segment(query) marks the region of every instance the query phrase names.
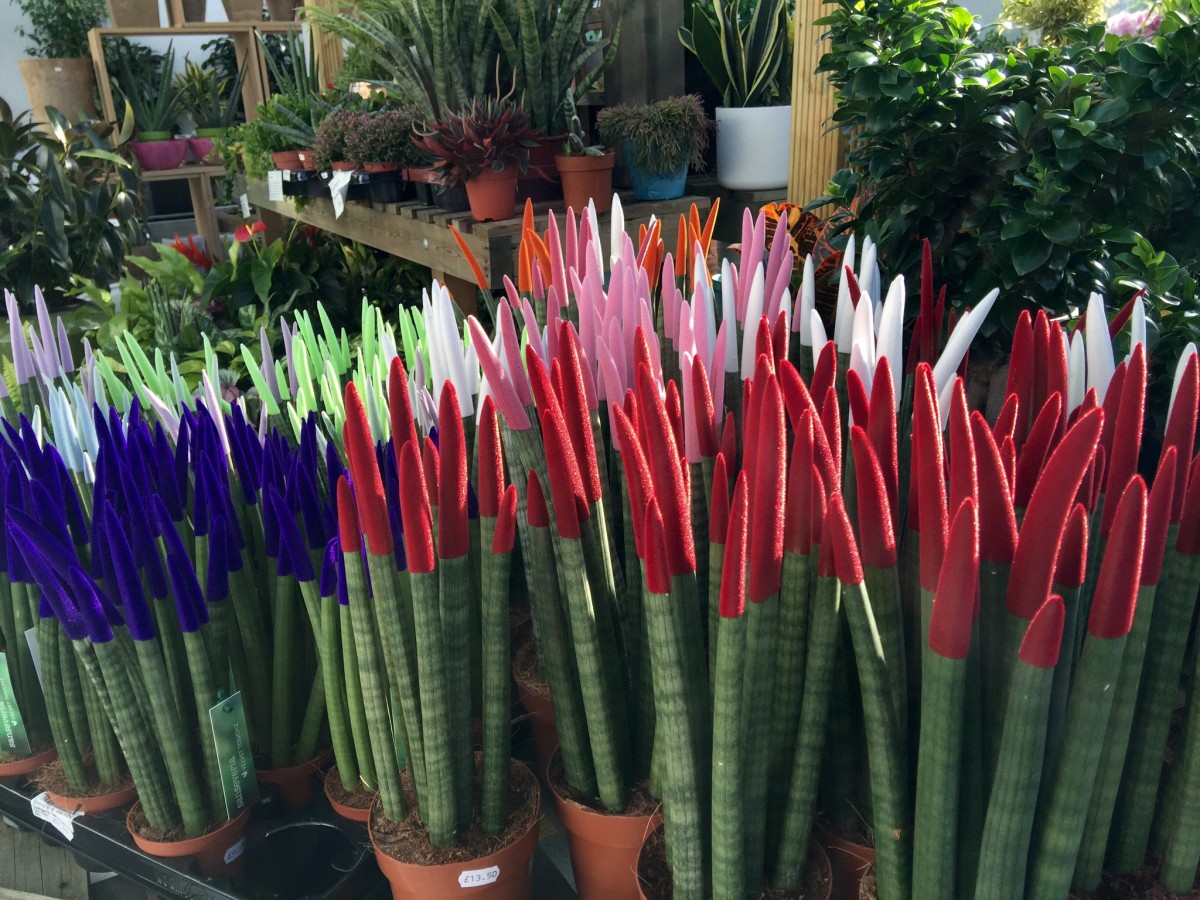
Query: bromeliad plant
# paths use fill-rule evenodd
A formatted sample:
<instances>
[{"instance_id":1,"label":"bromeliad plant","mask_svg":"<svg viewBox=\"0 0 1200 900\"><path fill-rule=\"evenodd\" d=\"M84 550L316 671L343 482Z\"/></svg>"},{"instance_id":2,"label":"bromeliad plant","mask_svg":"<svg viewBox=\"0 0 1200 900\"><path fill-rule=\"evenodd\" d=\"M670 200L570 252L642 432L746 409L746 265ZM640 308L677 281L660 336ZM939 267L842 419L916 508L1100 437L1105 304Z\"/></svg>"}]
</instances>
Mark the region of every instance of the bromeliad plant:
<instances>
[{"instance_id":1,"label":"bromeliad plant","mask_svg":"<svg viewBox=\"0 0 1200 900\"><path fill-rule=\"evenodd\" d=\"M513 166L523 173L528 165L529 150L536 145L533 128L525 111L510 100L488 97L482 100L476 99L462 112L451 113L447 118L434 122L427 133L421 134L417 141L419 147L438 158L433 167L440 173L443 183L451 186L465 183L488 171L500 172Z\"/></svg>"}]
</instances>

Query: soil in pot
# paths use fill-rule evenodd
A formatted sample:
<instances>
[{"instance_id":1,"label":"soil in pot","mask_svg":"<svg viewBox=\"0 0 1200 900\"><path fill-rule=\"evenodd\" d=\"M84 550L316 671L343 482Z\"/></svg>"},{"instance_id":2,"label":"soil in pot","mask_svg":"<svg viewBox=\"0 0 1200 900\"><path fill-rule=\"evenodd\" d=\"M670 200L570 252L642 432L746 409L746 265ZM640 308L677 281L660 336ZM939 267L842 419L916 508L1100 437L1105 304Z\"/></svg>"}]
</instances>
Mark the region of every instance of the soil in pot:
<instances>
[{"instance_id":1,"label":"soil in pot","mask_svg":"<svg viewBox=\"0 0 1200 900\"><path fill-rule=\"evenodd\" d=\"M548 767L547 780L555 799L559 815L568 834L568 842L579 900L636 900L640 896L637 876L638 856L647 837L661 822L660 801L650 795L647 782L636 784L630 794L629 804L623 814L610 814L597 809L593 804L570 789L566 782L560 756L555 752Z\"/></svg>"},{"instance_id":2,"label":"soil in pot","mask_svg":"<svg viewBox=\"0 0 1200 900\"><path fill-rule=\"evenodd\" d=\"M209 877L226 874L236 883L240 881L244 862L244 840L250 814L249 808L245 809L234 818L216 823L203 835L193 838L185 838L182 827L165 830L151 828L139 803L135 803L126 817L126 827L137 846L145 853L162 858L193 858L202 875Z\"/></svg>"},{"instance_id":3,"label":"soil in pot","mask_svg":"<svg viewBox=\"0 0 1200 900\"><path fill-rule=\"evenodd\" d=\"M365 823L369 821L371 807L377 792L367 790L358 782L353 791L348 791L344 788L336 766L333 766L326 773L323 786L324 792L332 807L337 814L351 821Z\"/></svg>"},{"instance_id":4,"label":"soil in pot","mask_svg":"<svg viewBox=\"0 0 1200 900\"><path fill-rule=\"evenodd\" d=\"M610 152L598 157L585 155L557 157L556 162L562 181L564 206L575 210L578 215L587 207L589 200L594 202L597 214L609 211L612 203L612 179L615 162L615 152Z\"/></svg>"},{"instance_id":5,"label":"soil in pot","mask_svg":"<svg viewBox=\"0 0 1200 900\"><path fill-rule=\"evenodd\" d=\"M447 898L467 897L482 900L524 900L530 896L530 860L537 841L537 826L540 816L540 791L536 779L526 766L514 760L512 770L509 823L498 837L485 833L476 818L459 846L452 848L436 848L430 843L427 830L419 820L416 799L407 771L402 773L402 784L410 812L403 822L393 822L384 818L377 802L372 809L369 830L377 861L391 885L394 900L441 900ZM483 886L463 887L459 877L465 873L482 873L493 868L498 869L496 881Z\"/></svg>"},{"instance_id":6,"label":"soil in pot","mask_svg":"<svg viewBox=\"0 0 1200 900\"><path fill-rule=\"evenodd\" d=\"M515 215L516 203L517 172L510 167L500 172L486 171L465 183L472 216L478 221L498 221L511 218Z\"/></svg>"},{"instance_id":7,"label":"soil in pot","mask_svg":"<svg viewBox=\"0 0 1200 900\"><path fill-rule=\"evenodd\" d=\"M638 878L641 895L645 900L671 900L673 893L672 874L666 858L665 828L660 824L647 838L638 860ZM815 843L811 845L805 872L805 884L800 890L786 894L772 890L768 890L758 895L759 900L829 900L832 883L829 861L821 847Z\"/></svg>"},{"instance_id":8,"label":"soil in pot","mask_svg":"<svg viewBox=\"0 0 1200 900\"><path fill-rule=\"evenodd\" d=\"M82 792L71 787L60 760L55 759L40 770L35 782L37 787L48 792L50 801L61 809L70 812L81 812L85 814L94 814L110 810L134 801L137 796L132 780L127 776L118 785L103 785L98 783L98 776L94 766L90 760L85 761L85 768L92 787Z\"/></svg>"}]
</instances>

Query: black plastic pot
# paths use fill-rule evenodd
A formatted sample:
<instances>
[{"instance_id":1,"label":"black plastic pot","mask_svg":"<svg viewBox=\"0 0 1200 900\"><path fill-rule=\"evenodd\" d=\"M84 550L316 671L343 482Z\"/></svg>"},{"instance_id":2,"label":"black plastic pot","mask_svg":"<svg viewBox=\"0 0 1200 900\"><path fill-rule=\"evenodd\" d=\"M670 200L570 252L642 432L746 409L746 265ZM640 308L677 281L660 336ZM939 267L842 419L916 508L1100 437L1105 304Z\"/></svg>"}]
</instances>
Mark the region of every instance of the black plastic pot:
<instances>
[{"instance_id":1,"label":"black plastic pot","mask_svg":"<svg viewBox=\"0 0 1200 900\"><path fill-rule=\"evenodd\" d=\"M411 198L412 194L410 183L404 180L400 172L390 172L386 173L364 173L361 177L367 185L371 202L379 204L397 203Z\"/></svg>"},{"instance_id":2,"label":"black plastic pot","mask_svg":"<svg viewBox=\"0 0 1200 900\"><path fill-rule=\"evenodd\" d=\"M449 187L435 184L433 188L433 204L448 212L464 212L470 210L470 205L465 185L457 185Z\"/></svg>"}]
</instances>

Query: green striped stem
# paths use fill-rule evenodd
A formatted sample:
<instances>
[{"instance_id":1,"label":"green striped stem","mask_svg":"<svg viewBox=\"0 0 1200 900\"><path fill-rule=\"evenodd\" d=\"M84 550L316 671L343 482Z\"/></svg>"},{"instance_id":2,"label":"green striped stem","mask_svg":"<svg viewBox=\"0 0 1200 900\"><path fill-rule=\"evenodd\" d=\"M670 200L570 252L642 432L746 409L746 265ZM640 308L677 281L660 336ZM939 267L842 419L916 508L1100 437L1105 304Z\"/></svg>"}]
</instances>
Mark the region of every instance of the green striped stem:
<instances>
[{"instance_id":1,"label":"green striped stem","mask_svg":"<svg viewBox=\"0 0 1200 900\"><path fill-rule=\"evenodd\" d=\"M341 654L343 642L341 633L342 619L336 595L328 598L318 598L321 608L321 629L318 637L322 676L324 680L326 710L335 760L343 785L356 783L358 776L358 766L351 726L344 666Z\"/></svg>"},{"instance_id":2,"label":"green striped stem","mask_svg":"<svg viewBox=\"0 0 1200 900\"><path fill-rule=\"evenodd\" d=\"M272 654L271 642L267 638L267 627L249 568L245 567L231 574L230 597L246 663L247 681L240 688L249 701L250 720L249 727L261 747L269 747L271 742Z\"/></svg>"},{"instance_id":3,"label":"green striped stem","mask_svg":"<svg viewBox=\"0 0 1200 900\"><path fill-rule=\"evenodd\" d=\"M702 727L690 700L693 695L685 682L687 667L683 655L685 651L671 607L676 601L673 579L672 595L659 595L646 591L645 598L659 732L666 777L664 788L664 819L673 883L673 896L678 900L707 900L708 869L705 863L704 774L696 766L696 752Z\"/></svg>"},{"instance_id":4,"label":"green striped stem","mask_svg":"<svg viewBox=\"0 0 1200 900\"><path fill-rule=\"evenodd\" d=\"M354 773L343 771L339 764L339 772L343 788L350 792L359 781L370 792L377 791L378 785L371 749L366 715L362 693L361 679L351 611L348 605L344 606L335 600L334 613L339 619L338 627L343 674L344 695L355 756Z\"/></svg>"},{"instance_id":5,"label":"green striped stem","mask_svg":"<svg viewBox=\"0 0 1200 900\"><path fill-rule=\"evenodd\" d=\"M481 819L484 830L491 834L499 834L506 825L511 749L511 665L508 629L508 579L512 553L496 554L491 553L496 522L495 518L479 517L482 571L482 619L483 759L481 802Z\"/></svg>"},{"instance_id":6,"label":"green striped stem","mask_svg":"<svg viewBox=\"0 0 1200 900\"><path fill-rule=\"evenodd\" d=\"M318 659L315 673L312 677L307 701L305 704L294 755L295 764L303 763L313 759L317 754L316 750L321 731L326 719L326 702L324 677L321 664Z\"/></svg>"},{"instance_id":7,"label":"green striped stem","mask_svg":"<svg viewBox=\"0 0 1200 900\"><path fill-rule=\"evenodd\" d=\"M586 715L600 803L607 810L620 813L626 806L628 791L623 763L628 759L625 723L617 719L618 710L623 707L610 690L613 660L605 658L600 619L603 613L596 609L580 539L559 537L555 542L565 578L563 586L566 597L583 706Z\"/></svg>"},{"instance_id":8,"label":"green striped stem","mask_svg":"<svg viewBox=\"0 0 1200 900\"><path fill-rule=\"evenodd\" d=\"M179 626L174 602L168 596L160 600L150 600L155 619L156 631L161 644L171 691L180 710L188 710L192 701L192 690L187 678L188 669L182 635ZM167 572L166 555L163 541L161 537L154 542L154 547L160 558L163 571ZM147 598L152 595L146 590Z\"/></svg>"},{"instance_id":9,"label":"green striped stem","mask_svg":"<svg viewBox=\"0 0 1200 900\"><path fill-rule=\"evenodd\" d=\"M715 664L710 661L716 660L716 655L719 649L719 613L720 587L725 555L725 544L708 541L709 547L708 589L706 622L708 639L707 650L710 666L709 670L710 680L709 688L711 694L715 697ZM707 537L697 532L698 542ZM784 585L788 583L785 578Z\"/></svg>"},{"instance_id":10,"label":"green striped stem","mask_svg":"<svg viewBox=\"0 0 1200 900\"><path fill-rule=\"evenodd\" d=\"M484 549L481 544L480 518L468 519L469 535L468 539L467 568L470 575L470 585L468 595L468 611L469 623L467 635L470 645L470 655L469 685L471 693L471 715L482 716L483 686L481 678L482 664L482 558L481 549L490 550L490 545ZM474 765L473 754L470 763Z\"/></svg>"},{"instance_id":11,"label":"green striped stem","mask_svg":"<svg viewBox=\"0 0 1200 900\"><path fill-rule=\"evenodd\" d=\"M983 720L986 745L985 771L990 783L999 764L999 754L1008 706L1008 694L1017 664L1019 649L1029 622L1002 608L996 618L995 624L997 628L987 643L988 652L995 655L992 660L992 680L985 682L985 700L988 709ZM1064 644L1064 654L1068 650Z\"/></svg>"},{"instance_id":12,"label":"green striped stem","mask_svg":"<svg viewBox=\"0 0 1200 900\"><path fill-rule=\"evenodd\" d=\"M125 658L111 642L95 645L85 638L73 641L76 653L96 692L105 712L109 717L137 788L139 799L149 822L153 827L166 829L178 823L178 808L167 777L161 743L156 738L144 707L133 700L130 683L138 678L137 672L127 667Z\"/></svg>"},{"instance_id":13,"label":"green striped stem","mask_svg":"<svg viewBox=\"0 0 1200 900\"><path fill-rule=\"evenodd\" d=\"M183 637L193 686L195 707L197 711L196 728L202 736L199 741L203 763L203 778L208 794L208 809L214 812L223 810L223 792L214 742L207 737L211 727L208 715L209 709L218 702L217 682L211 667L203 636L200 632L184 632Z\"/></svg>"},{"instance_id":14,"label":"green striped stem","mask_svg":"<svg viewBox=\"0 0 1200 900\"><path fill-rule=\"evenodd\" d=\"M84 792L91 787L83 762L83 748L77 743L72 724L72 717L87 718L83 709L69 706L63 687L60 642L66 640L60 633L60 626L52 619L38 619L36 636L42 665L43 686L50 728L59 759L69 786L75 791ZM73 658L67 658L67 664L73 671L75 663Z\"/></svg>"},{"instance_id":15,"label":"green striped stem","mask_svg":"<svg viewBox=\"0 0 1200 900\"><path fill-rule=\"evenodd\" d=\"M454 846L458 840L457 815L459 794L463 791L470 792L470 784L459 783L457 756L461 743L470 743L470 735L455 731L450 706L452 697L447 676L447 664L440 613L438 576L436 572L411 573L421 723L426 781L420 799L421 819L428 829L431 843L436 847ZM372 565L372 572L391 564L389 559L383 558L380 565Z\"/></svg>"},{"instance_id":16,"label":"green striped stem","mask_svg":"<svg viewBox=\"0 0 1200 900\"><path fill-rule=\"evenodd\" d=\"M794 890L802 884L820 778L821 761L825 745L841 614L840 608L841 586L836 577L815 575L818 550L814 548L809 557L809 564L814 573L812 610L803 682L803 694L795 742L795 751L781 831L781 838L773 881L775 887L784 891Z\"/></svg>"},{"instance_id":17,"label":"green striped stem","mask_svg":"<svg viewBox=\"0 0 1200 900\"><path fill-rule=\"evenodd\" d=\"M696 571L701 609L701 620L704 626L704 634L708 634L709 622L706 612L707 608L709 588L709 555L710 543L708 539L709 493L711 489L713 464L711 459L705 463L689 463L691 526L695 538L694 545L696 560Z\"/></svg>"},{"instance_id":18,"label":"green striped stem","mask_svg":"<svg viewBox=\"0 0 1200 900\"><path fill-rule=\"evenodd\" d=\"M1119 676L1127 638L1105 639L1088 633L1078 664L1070 698L1062 749L1041 817L1032 860L1028 893L1029 900L1060 900L1068 894L1083 834L1086 816L1104 744L1100 737L1106 731L1114 697L1113 685Z\"/></svg>"},{"instance_id":19,"label":"green striped stem","mask_svg":"<svg viewBox=\"0 0 1200 900\"><path fill-rule=\"evenodd\" d=\"M122 751L118 743L113 724L83 663L65 635L60 640L60 648L70 653L71 664L76 666L82 684L84 705L91 738L91 745L99 782L106 786L116 786L122 781L126 767Z\"/></svg>"},{"instance_id":20,"label":"green striped stem","mask_svg":"<svg viewBox=\"0 0 1200 900\"><path fill-rule=\"evenodd\" d=\"M654 746L655 720L653 686L642 587L642 565L636 550L636 540L629 496L623 466L618 468L623 514L623 534L626 587L626 647L632 699L635 717L633 731L633 779L640 780L649 776ZM719 585L720 575L718 570L717 581Z\"/></svg>"},{"instance_id":21,"label":"green striped stem","mask_svg":"<svg viewBox=\"0 0 1200 900\"><path fill-rule=\"evenodd\" d=\"M299 678L296 641L295 600L296 582L290 578L272 580L276 592L273 617L273 662L272 685L270 762L271 768L283 768L291 764L294 735L294 704L293 689Z\"/></svg>"},{"instance_id":22,"label":"green striped stem","mask_svg":"<svg viewBox=\"0 0 1200 900\"><path fill-rule=\"evenodd\" d=\"M190 837L197 836L205 831L209 822L202 785L192 751L194 729L172 700L162 652L162 643L157 637L149 640L134 642L142 681L145 686L150 704L149 713L186 834ZM113 641L99 646L109 648ZM110 697L117 701L110 687ZM134 772L135 784L138 776Z\"/></svg>"},{"instance_id":23,"label":"green striped stem","mask_svg":"<svg viewBox=\"0 0 1200 900\"><path fill-rule=\"evenodd\" d=\"M380 645L377 641L377 627L367 584L367 574L360 554L355 550L344 555L349 604L361 690L361 697L383 814L389 821L398 822L405 818L407 812L395 762L395 744L388 707L388 694Z\"/></svg>"},{"instance_id":24,"label":"green striped stem","mask_svg":"<svg viewBox=\"0 0 1200 900\"><path fill-rule=\"evenodd\" d=\"M1128 748L1155 600L1157 585L1139 587L1132 629L1127 638L1109 718L1098 770L1092 792L1072 885L1081 890L1093 890L1099 885L1114 810Z\"/></svg>"},{"instance_id":25,"label":"green striped stem","mask_svg":"<svg viewBox=\"0 0 1200 900\"><path fill-rule=\"evenodd\" d=\"M746 613L746 668L742 686L742 727L747 745L757 751L748 756L744 769L743 801L745 805L745 883L752 890L758 890L763 885L766 861L767 804L770 784L771 740L775 730L769 720L774 710L780 627L780 596L778 592L760 602L748 602Z\"/></svg>"},{"instance_id":26,"label":"green striped stem","mask_svg":"<svg viewBox=\"0 0 1200 900\"><path fill-rule=\"evenodd\" d=\"M771 845L778 839L788 796L787 788L796 751L796 724L800 717L804 687L804 673L810 614L811 580L808 554L795 554L784 551L780 598L779 631L773 704L770 722L770 745L771 751L769 784L773 786L768 796L768 835L772 836ZM777 848L768 844L767 855L772 858Z\"/></svg>"},{"instance_id":27,"label":"green striped stem","mask_svg":"<svg viewBox=\"0 0 1200 900\"><path fill-rule=\"evenodd\" d=\"M1050 592L1063 598L1065 610L1062 650L1053 677L1043 770L1043 789L1047 791L1054 772L1054 764L1060 753L1065 727L1070 688L1075 668L1077 639L1082 632L1086 631L1086 616L1080 616L1082 604L1081 589L1064 589L1055 582Z\"/></svg>"},{"instance_id":28,"label":"green striped stem","mask_svg":"<svg viewBox=\"0 0 1200 900\"><path fill-rule=\"evenodd\" d=\"M418 662L411 576L396 571L391 555L378 557L368 553L367 557L374 598L375 626L380 637L389 688L385 695L400 701L391 703L395 746L387 764L391 766L398 761L397 750L400 745L404 747L409 770L419 799L425 789L427 776L419 694ZM402 720L403 728L397 728L393 722ZM384 763L376 755L376 768Z\"/></svg>"},{"instance_id":29,"label":"green striped stem","mask_svg":"<svg viewBox=\"0 0 1200 900\"><path fill-rule=\"evenodd\" d=\"M543 486L548 486L544 458L539 458L538 441L532 431L515 432L505 426L501 432L511 482L519 486L517 518L521 552L544 676L550 687L561 756L568 785L586 797L596 795L596 776L589 745L579 680L571 647L571 638L560 587L549 529L529 526L527 512L527 474L530 469L537 470Z\"/></svg>"},{"instance_id":30,"label":"green striped stem","mask_svg":"<svg viewBox=\"0 0 1200 900\"><path fill-rule=\"evenodd\" d=\"M956 895L956 840L959 816L960 771L962 756L965 690L969 660L944 657L932 649L926 640L922 670L922 686L913 843L913 875L912 896L928 900L952 900Z\"/></svg>"},{"instance_id":31,"label":"green striped stem","mask_svg":"<svg viewBox=\"0 0 1200 900\"><path fill-rule=\"evenodd\" d=\"M1054 669L1030 665L1018 658L1012 676L997 767L987 807L974 896L976 900L1023 900L1026 871L1040 782Z\"/></svg>"},{"instance_id":32,"label":"green striped stem","mask_svg":"<svg viewBox=\"0 0 1200 900\"><path fill-rule=\"evenodd\" d=\"M864 564L864 577L890 678L892 696L901 745L907 745L908 719L907 674L903 610L901 604L899 573L898 567L881 569ZM922 641L922 654L928 641Z\"/></svg>"},{"instance_id":33,"label":"green striped stem","mask_svg":"<svg viewBox=\"0 0 1200 900\"><path fill-rule=\"evenodd\" d=\"M743 898L747 894L745 876L745 822L747 814L743 793L745 756L743 742L743 694L742 683L746 644L746 618L744 614L734 618L720 617L718 624L720 638L713 668L715 687L713 710L712 793L712 895L714 899Z\"/></svg>"},{"instance_id":34,"label":"green striped stem","mask_svg":"<svg viewBox=\"0 0 1200 900\"><path fill-rule=\"evenodd\" d=\"M467 556L448 559L439 558L437 564L437 583L439 588L441 641L447 708L453 740L451 746L455 768L454 781L455 813L458 833L465 834L469 827L473 807L471 786L473 782L474 760L471 717L472 713L471 647L473 643L469 606L475 602L469 595L471 580ZM426 649L418 642L418 661ZM419 680L423 688L424 674ZM413 576L414 581L423 577Z\"/></svg>"},{"instance_id":35,"label":"green striped stem","mask_svg":"<svg viewBox=\"0 0 1200 900\"><path fill-rule=\"evenodd\" d=\"M29 629L34 628L37 617L36 607L31 610L31 598L39 595L28 585L15 582L12 586L14 620L15 630L6 643L11 668L16 668L20 677L14 686L31 747L37 749L45 746L51 739L44 697L38 680L26 634Z\"/></svg>"},{"instance_id":36,"label":"green striped stem","mask_svg":"<svg viewBox=\"0 0 1200 900\"><path fill-rule=\"evenodd\" d=\"M59 679L64 701L70 716L69 724L77 746L82 754L89 747L104 742L102 737L93 738L93 729L87 710L84 682L71 644L57 624L52 622L57 639L53 642L56 646L59 666ZM43 662L44 692L50 680L45 674L45 662L50 653L41 649L41 658ZM40 644L41 618L38 622ZM47 696L47 709L49 713L49 697Z\"/></svg>"},{"instance_id":37,"label":"green striped stem","mask_svg":"<svg viewBox=\"0 0 1200 900\"><path fill-rule=\"evenodd\" d=\"M1200 585L1200 556L1188 556L1171 549L1170 576L1160 587L1150 631L1142 679L1131 732L1139 737L1129 747L1110 838L1109 861L1114 871L1125 872L1138 870L1144 862L1154 814L1171 716L1180 680L1184 655Z\"/></svg>"},{"instance_id":38,"label":"green striped stem","mask_svg":"<svg viewBox=\"0 0 1200 900\"><path fill-rule=\"evenodd\" d=\"M899 731L891 702L890 677L871 604L864 583L852 584L842 583L842 592L854 648L860 680L870 773L874 833L877 857L876 870L879 900L906 900L911 884L911 830L907 821L906 772L903 749L898 740Z\"/></svg>"},{"instance_id":39,"label":"green striped stem","mask_svg":"<svg viewBox=\"0 0 1200 900\"><path fill-rule=\"evenodd\" d=\"M970 897L978 874L980 849L985 820L988 791L984 760L982 667L981 641L978 626L972 630L963 705L963 740L960 777L959 819L957 841L957 872L958 896Z\"/></svg>"},{"instance_id":40,"label":"green striped stem","mask_svg":"<svg viewBox=\"0 0 1200 900\"><path fill-rule=\"evenodd\" d=\"M1183 895L1191 891L1200 859L1200 708L1196 703L1197 681L1200 681L1200 666L1193 675L1192 702L1181 747L1176 752L1175 760L1170 769L1167 788L1175 802L1159 813L1162 822L1156 822L1156 830L1161 831L1163 843L1163 863L1159 879L1171 892Z\"/></svg>"}]
</instances>

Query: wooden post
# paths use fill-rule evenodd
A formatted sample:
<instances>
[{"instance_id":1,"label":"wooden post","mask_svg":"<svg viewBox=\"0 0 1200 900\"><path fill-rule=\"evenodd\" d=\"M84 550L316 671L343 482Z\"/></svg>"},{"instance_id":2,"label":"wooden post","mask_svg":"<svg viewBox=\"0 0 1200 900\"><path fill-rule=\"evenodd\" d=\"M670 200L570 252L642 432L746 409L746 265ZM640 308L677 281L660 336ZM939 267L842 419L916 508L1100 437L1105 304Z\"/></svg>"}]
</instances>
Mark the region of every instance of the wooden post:
<instances>
[{"instance_id":1,"label":"wooden post","mask_svg":"<svg viewBox=\"0 0 1200 900\"><path fill-rule=\"evenodd\" d=\"M821 39L822 28L812 23L825 13L823 0L796 0L794 19L794 51L793 55L791 147L788 201L803 205L826 194L828 183L841 164L841 144L838 131L825 133L836 107L834 91L824 74L815 72L825 48Z\"/></svg>"},{"instance_id":2,"label":"wooden post","mask_svg":"<svg viewBox=\"0 0 1200 900\"><path fill-rule=\"evenodd\" d=\"M678 29L684 25L685 0L634 0L623 18L616 60L603 76L606 106L624 103L647 103L682 94L684 90L684 49L678 38ZM611 36L614 30L606 15L605 36Z\"/></svg>"}]
</instances>

